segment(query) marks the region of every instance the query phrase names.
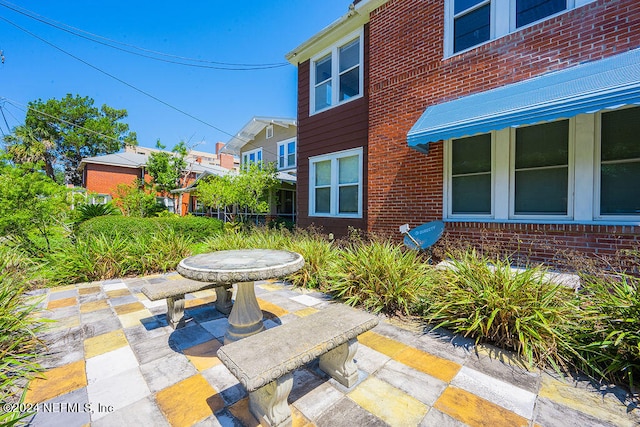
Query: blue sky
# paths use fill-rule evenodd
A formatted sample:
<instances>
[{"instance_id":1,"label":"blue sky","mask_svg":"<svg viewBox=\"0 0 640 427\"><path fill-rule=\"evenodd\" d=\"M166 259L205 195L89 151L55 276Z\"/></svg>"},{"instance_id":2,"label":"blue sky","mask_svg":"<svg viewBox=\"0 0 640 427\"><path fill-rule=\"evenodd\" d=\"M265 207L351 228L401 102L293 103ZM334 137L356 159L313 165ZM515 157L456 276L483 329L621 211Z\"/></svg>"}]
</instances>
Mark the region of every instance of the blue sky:
<instances>
[{"instance_id":1,"label":"blue sky","mask_svg":"<svg viewBox=\"0 0 640 427\"><path fill-rule=\"evenodd\" d=\"M291 65L261 70L237 71L190 67L142 57L146 53L133 47L138 47L180 57L227 63L250 64L286 63L284 55L348 11L349 0L298 1L242 1L190 0L185 2L136 0L101 2L86 0L43 1L39 0L0 0L0 46L5 58L4 64L0 64L0 105L5 116L0 115L0 129L7 134L7 122L10 128L23 123L27 102L39 99L62 98L68 94L92 97L98 107L103 104L127 110L129 115L125 122L137 133L140 146L153 147L158 139L170 149L181 140L201 151L213 151L217 141L227 142L253 116L296 117L296 68ZM34 12L42 20L68 26L131 46L118 45L124 49L133 50L140 55L129 54L71 34L12 10L5 6ZM198 119L190 117L140 92L144 92ZM159 56L165 60L187 62L170 56ZM196 62L200 65L217 66L208 62Z\"/></svg>"}]
</instances>

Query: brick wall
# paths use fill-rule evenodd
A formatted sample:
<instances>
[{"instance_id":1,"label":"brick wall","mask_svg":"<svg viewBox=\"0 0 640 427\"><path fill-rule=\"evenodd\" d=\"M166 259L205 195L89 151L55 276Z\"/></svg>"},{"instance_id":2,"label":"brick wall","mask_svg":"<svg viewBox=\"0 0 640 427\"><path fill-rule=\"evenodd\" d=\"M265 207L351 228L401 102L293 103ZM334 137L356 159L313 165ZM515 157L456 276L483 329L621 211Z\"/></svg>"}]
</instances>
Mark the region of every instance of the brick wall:
<instances>
[{"instance_id":1,"label":"brick wall","mask_svg":"<svg viewBox=\"0 0 640 427\"><path fill-rule=\"evenodd\" d=\"M85 167L84 174L84 186L88 191L103 194L108 194L115 195L115 188L120 184L124 184L129 185L133 183L135 179L140 177L141 169L89 163Z\"/></svg>"},{"instance_id":2,"label":"brick wall","mask_svg":"<svg viewBox=\"0 0 640 427\"><path fill-rule=\"evenodd\" d=\"M484 91L572 65L599 59L640 46L640 4L635 0L600 0L482 45L467 52L444 59L443 53L444 21L444 2L424 0L391 0L371 14L369 29L370 42L369 61L369 170L368 231L388 233L404 223L415 225L442 217L443 189L443 142L431 143L428 156L407 148L406 134L428 106L474 93ZM551 225L536 225L538 233L552 233L559 239L587 253L611 250L638 244L638 227L591 227L575 229L573 225ZM500 228L505 239L516 234L511 224L495 225L451 222L446 225L450 235L474 240L486 226ZM627 236L608 240L608 235Z\"/></svg>"}]
</instances>

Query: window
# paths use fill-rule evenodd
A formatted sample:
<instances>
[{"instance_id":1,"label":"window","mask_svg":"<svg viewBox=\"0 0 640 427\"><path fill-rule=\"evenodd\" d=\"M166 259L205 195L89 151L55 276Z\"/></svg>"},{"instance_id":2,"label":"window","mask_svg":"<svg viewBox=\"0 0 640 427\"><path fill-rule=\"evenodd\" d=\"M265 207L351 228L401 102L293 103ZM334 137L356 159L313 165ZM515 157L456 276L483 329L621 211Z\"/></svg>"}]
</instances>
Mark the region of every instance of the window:
<instances>
[{"instance_id":1,"label":"window","mask_svg":"<svg viewBox=\"0 0 640 427\"><path fill-rule=\"evenodd\" d=\"M292 168L296 166L296 143L294 139L289 141L278 142L278 169Z\"/></svg>"},{"instance_id":2,"label":"window","mask_svg":"<svg viewBox=\"0 0 640 427\"><path fill-rule=\"evenodd\" d=\"M450 210L453 215L460 214L490 215L492 211L492 156L491 133L477 136L452 140L451 146L451 205Z\"/></svg>"},{"instance_id":3,"label":"window","mask_svg":"<svg viewBox=\"0 0 640 427\"><path fill-rule=\"evenodd\" d=\"M361 96L363 91L363 72L361 64L363 60L362 37L362 30L346 38L328 50L311 60L311 91L310 114L318 112Z\"/></svg>"},{"instance_id":4,"label":"window","mask_svg":"<svg viewBox=\"0 0 640 427\"><path fill-rule=\"evenodd\" d=\"M455 0L454 5L454 52L458 52L486 41L490 39L490 7L491 5L489 0Z\"/></svg>"},{"instance_id":5,"label":"window","mask_svg":"<svg viewBox=\"0 0 640 427\"><path fill-rule=\"evenodd\" d=\"M362 218L362 148L310 158L310 181L309 214L313 216L336 216L356 218Z\"/></svg>"},{"instance_id":6,"label":"window","mask_svg":"<svg viewBox=\"0 0 640 427\"><path fill-rule=\"evenodd\" d=\"M266 139L269 139L273 137L274 130L273 125L268 125L265 130L266 136L265 134Z\"/></svg>"},{"instance_id":7,"label":"window","mask_svg":"<svg viewBox=\"0 0 640 427\"><path fill-rule=\"evenodd\" d=\"M640 134L640 108L630 108L611 112L606 112L601 115L599 179L600 177L599 208L600 215L622 216L635 215L640 215L640 162L640 144L637 139Z\"/></svg>"},{"instance_id":8,"label":"window","mask_svg":"<svg viewBox=\"0 0 640 427\"><path fill-rule=\"evenodd\" d=\"M568 211L569 171L569 120L563 120L554 122L519 128L515 130L515 140L513 176L513 192L514 196L513 215L567 215Z\"/></svg>"},{"instance_id":9,"label":"window","mask_svg":"<svg viewBox=\"0 0 640 427\"><path fill-rule=\"evenodd\" d=\"M242 153L242 165L246 165L252 163L261 163L262 161L262 148L258 148L253 150Z\"/></svg>"},{"instance_id":10,"label":"window","mask_svg":"<svg viewBox=\"0 0 640 427\"><path fill-rule=\"evenodd\" d=\"M445 0L445 30L444 45L445 57L469 49L488 41L504 36L521 28L562 12L582 6L596 0Z\"/></svg>"},{"instance_id":11,"label":"window","mask_svg":"<svg viewBox=\"0 0 640 427\"><path fill-rule=\"evenodd\" d=\"M516 14L515 18L516 24L516 29L562 11L567 8L567 0L516 0Z\"/></svg>"}]
</instances>

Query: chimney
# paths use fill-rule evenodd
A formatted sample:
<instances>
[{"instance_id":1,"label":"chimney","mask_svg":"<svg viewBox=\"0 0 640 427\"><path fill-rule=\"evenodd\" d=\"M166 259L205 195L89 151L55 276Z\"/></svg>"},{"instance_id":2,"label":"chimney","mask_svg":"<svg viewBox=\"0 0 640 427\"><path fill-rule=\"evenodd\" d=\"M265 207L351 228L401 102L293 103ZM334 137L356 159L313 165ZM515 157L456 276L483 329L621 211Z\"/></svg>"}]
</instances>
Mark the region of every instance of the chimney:
<instances>
[{"instance_id":1,"label":"chimney","mask_svg":"<svg viewBox=\"0 0 640 427\"><path fill-rule=\"evenodd\" d=\"M219 155L220 154L220 150L224 147L225 143L221 142L217 142L215 146L215 153Z\"/></svg>"}]
</instances>

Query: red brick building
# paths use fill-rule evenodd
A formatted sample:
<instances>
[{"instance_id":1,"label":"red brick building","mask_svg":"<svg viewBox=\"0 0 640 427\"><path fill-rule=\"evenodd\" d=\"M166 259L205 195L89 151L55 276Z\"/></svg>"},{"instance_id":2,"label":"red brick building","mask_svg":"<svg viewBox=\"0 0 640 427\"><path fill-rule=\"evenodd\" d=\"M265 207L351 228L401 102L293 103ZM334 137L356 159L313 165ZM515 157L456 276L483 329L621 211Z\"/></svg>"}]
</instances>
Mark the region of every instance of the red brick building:
<instances>
[{"instance_id":1,"label":"red brick building","mask_svg":"<svg viewBox=\"0 0 640 427\"><path fill-rule=\"evenodd\" d=\"M395 233L404 222L415 226L434 219L444 219L448 236L474 242L489 238L509 250L526 250L533 259L548 260L560 249L602 255L640 246L640 106L640 25L640 3L632 0L361 0L350 7L348 13L288 54L287 59L298 67L298 176L299 224L320 224L326 231L343 234L349 225L381 233Z\"/></svg>"}]
</instances>

